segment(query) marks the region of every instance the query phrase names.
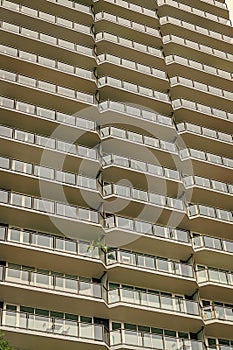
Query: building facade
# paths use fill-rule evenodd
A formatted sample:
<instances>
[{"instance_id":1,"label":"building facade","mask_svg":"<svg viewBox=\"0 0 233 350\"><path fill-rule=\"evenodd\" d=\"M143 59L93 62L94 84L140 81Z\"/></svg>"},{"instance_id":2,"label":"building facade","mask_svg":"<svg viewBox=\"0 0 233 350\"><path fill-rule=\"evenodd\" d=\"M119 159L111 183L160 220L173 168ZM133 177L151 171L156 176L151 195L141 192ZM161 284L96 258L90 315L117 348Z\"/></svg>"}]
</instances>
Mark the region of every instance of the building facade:
<instances>
[{"instance_id":1,"label":"building facade","mask_svg":"<svg viewBox=\"0 0 233 350\"><path fill-rule=\"evenodd\" d=\"M165 349L170 350L233 350L233 246L232 233L233 161L232 157L233 93L232 77L233 65L232 29L225 0L36 0L1 0L0 96L0 276L1 328L10 345L19 350L107 349L116 350Z\"/></svg>"}]
</instances>

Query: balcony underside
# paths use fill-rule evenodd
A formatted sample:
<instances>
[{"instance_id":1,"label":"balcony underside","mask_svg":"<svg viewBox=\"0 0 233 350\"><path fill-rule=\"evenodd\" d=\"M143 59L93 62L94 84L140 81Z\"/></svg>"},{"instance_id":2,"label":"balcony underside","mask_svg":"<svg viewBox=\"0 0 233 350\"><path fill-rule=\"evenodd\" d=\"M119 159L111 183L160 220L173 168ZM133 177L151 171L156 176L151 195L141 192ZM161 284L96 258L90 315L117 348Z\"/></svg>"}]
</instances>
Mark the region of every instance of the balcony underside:
<instances>
[{"instance_id":1,"label":"balcony underside","mask_svg":"<svg viewBox=\"0 0 233 350\"><path fill-rule=\"evenodd\" d=\"M224 269L228 269L233 270L232 257L232 253L229 253L225 251L220 251L205 247L201 248L195 249L195 260L196 264L210 266L218 267Z\"/></svg>"},{"instance_id":2,"label":"balcony underside","mask_svg":"<svg viewBox=\"0 0 233 350\"><path fill-rule=\"evenodd\" d=\"M213 320L211 320L205 321L205 335L209 337L216 337L216 335L220 338L228 339L232 339L232 329L233 325L232 321L227 321L215 319Z\"/></svg>"},{"instance_id":3,"label":"balcony underside","mask_svg":"<svg viewBox=\"0 0 233 350\"><path fill-rule=\"evenodd\" d=\"M187 197L191 203L200 203L212 206L215 206L217 202L219 207L223 208L227 210L231 210L232 209L232 205L233 195L218 191L210 190L207 188L203 187L199 187L194 185L193 187L190 187L185 190L186 199Z\"/></svg>"},{"instance_id":4,"label":"balcony underside","mask_svg":"<svg viewBox=\"0 0 233 350\"><path fill-rule=\"evenodd\" d=\"M216 300L220 302L231 303L232 303L232 290L233 292L232 286L227 285L223 283L222 286L219 281L219 284L212 282L201 282L203 283L198 283L199 287L200 298L203 299L212 300Z\"/></svg>"}]
</instances>

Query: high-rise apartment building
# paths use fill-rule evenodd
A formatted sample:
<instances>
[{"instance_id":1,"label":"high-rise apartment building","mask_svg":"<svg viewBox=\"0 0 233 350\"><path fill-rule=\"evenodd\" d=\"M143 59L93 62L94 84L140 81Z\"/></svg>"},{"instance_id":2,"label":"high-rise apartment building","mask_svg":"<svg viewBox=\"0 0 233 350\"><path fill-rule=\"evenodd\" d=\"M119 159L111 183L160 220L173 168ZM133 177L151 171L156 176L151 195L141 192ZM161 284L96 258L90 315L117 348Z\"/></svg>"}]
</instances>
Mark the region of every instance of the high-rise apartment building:
<instances>
[{"instance_id":1,"label":"high-rise apartment building","mask_svg":"<svg viewBox=\"0 0 233 350\"><path fill-rule=\"evenodd\" d=\"M138 350L142 349L173 350L233 350L233 235L232 231L233 163L232 155L233 95L232 73L233 69L233 38L225 0L26 0L1 0L0 93L0 287L1 328L10 345L19 350L105 350Z\"/></svg>"}]
</instances>

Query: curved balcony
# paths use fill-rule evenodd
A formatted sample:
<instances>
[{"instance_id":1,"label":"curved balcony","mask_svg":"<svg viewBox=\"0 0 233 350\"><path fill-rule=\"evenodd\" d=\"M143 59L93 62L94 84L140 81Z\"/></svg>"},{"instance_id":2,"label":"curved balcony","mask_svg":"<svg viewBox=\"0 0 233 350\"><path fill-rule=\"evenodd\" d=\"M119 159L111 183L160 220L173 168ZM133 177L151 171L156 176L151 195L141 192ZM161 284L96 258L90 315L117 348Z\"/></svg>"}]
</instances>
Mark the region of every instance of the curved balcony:
<instances>
[{"instance_id":1,"label":"curved balcony","mask_svg":"<svg viewBox=\"0 0 233 350\"><path fill-rule=\"evenodd\" d=\"M2 21L0 24L2 44L20 48L26 51L30 47L31 52L41 55L41 52L46 52L47 57L53 58L55 57L59 60L67 63L73 65L77 65L84 66L90 70L94 69L96 63L95 58L92 47L83 46L76 43L45 34L41 32L30 30L24 27L15 25L7 22Z\"/></svg>"},{"instance_id":2,"label":"curved balcony","mask_svg":"<svg viewBox=\"0 0 233 350\"><path fill-rule=\"evenodd\" d=\"M176 125L178 132L185 144L189 147L198 149L201 143L204 150L212 153L219 154L231 157L232 153L233 138L230 133L225 133L208 128L186 122L184 122Z\"/></svg>"},{"instance_id":3,"label":"curved balcony","mask_svg":"<svg viewBox=\"0 0 233 350\"><path fill-rule=\"evenodd\" d=\"M197 101L204 104L208 99L208 104L212 107L219 108L224 110L226 109L230 112L233 105L233 93L228 91L224 90L192 80L181 77L172 77L170 79L171 91L170 89L171 97L174 100L182 97L185 99Z\"/></svg>"},{"instance_id":4,"label":"curved balcony","mask_svg":"<svg viewBox=\"0 0 233 350\"><path fill-rule=\"evenodd\" d=\"M169 90L169 85L168 78L166 74L163 70L159 70L153 67L149 66L130 60L116 56L106 53L98 56L97 59L98 65L97 69L98 73L98 76L103 76L110 75L114 78L131 81L132 83L136 83L139 81L143 81L143 84L149 88L157 89L162 90Z\"/></svg>"},{"instance_id":5,"label":"curved balcony","mask_svg":"<svg viewBox=\"0 0 233 350\"><path fill-rule=\"evenodd\" d=\"M77 264L78 264L80 274L86 275L88 277L94 277L99 278L103 275L105 268L102 255L98 248L90 249L90 241L72 240L64 237L51 235L45 233L20 229L21 228L7 227L0 224L0 246L1 256L4 261L11 261L12 263L24 265L24 266L29 265L33 262L38 268L49 270L53 265L57 272L58 271L64 273L73 275L77 274Z\"/></svg>"},{"instance_id":6,"label":"curved balcony","mask_svg":"<svg viewBox=\"0 0 233 350\"><path fill-rule=\"evenodd\" d=\"M101 11L105 11L109 13L113 13L117 16L123 17L127 17L129 20L134 21L136 17L137 22L151 27L158 26L158 19L156 11L156 7L151 4L147 4L147 7L141 6L132 2L127 1L123 0L105 0L107 1L99 0L94 0L94 12L97 13Z\"/></svg>"},{"instance_id":7,"label":"curved balcony","mask_svg":"<svg viewBox=\"0 0 233 350\"><path fill-rule=\"evenodd\" d=\"M95 103L95 99L93 94L89 94L62 86L50 83L46 81L35 79L28 76L23 75L14 73L9 71L0 70L0 78L1 82L0 89L0 93L8 95L9 98L14 98L27 101L30 100L30 103L35 104L44 105L45 107L57 109L59 110L61 104L63 104L63 108L67 108L67 112L72 114L78 111Z\"/></svg>"},{"instance_id":8,"label":"curved balcony","mask_svg":"<svg viewBox=\"0 0 233 350\"><path fill-rule=\"evenodd\" d=\"M226 183L207 178L196 176L188 176L183 178L184 183L185 187L185 193L188 199L189 197L192 203L203 203L214 206L217 202L219 206L228 210L231 210L232 206L233 185Z\"/></svg>"},{"instance_id":9,"label":"curved balcony","mask_svg":"<svg viewBox=\"0 0 233 350\"><path fill-rule=\"evenodd\" d=\"M136 330L125 329L119 328L121 329L112 330L110 333L110 341L111 349L115 350L138 349L163 349L163 350L171 348L175 349L186 350L187 348L191 350L204 350L205 348L203 343L199 341L179 338L175 338L158 334L155 329L150 331L140 330L136 331Z\"/></svg>"},{"instance_id":10,"label":"curved balcony","mask_svg":"<svg viewBox=\"0 0 233 350\"><path fill-rule=\"evenodd\" d=\"M105 10L95 14L95 30L98 34L98 32L106 31L109 33L120 36L125 37L130 40L135 40L135 39L141 43L154 47L161 46L162 42L160 33L157 29L148 26L143 23L143 24L125 18L125 13L124 18L105 12L107 10L103 9Z\"/></svg>"},{"instance_id":11,"label":"curved balcony","mask_svg":"<svg viewBox=\"0 0 233 350\"><path fill-rule=\"evenodd\" d=\"M108 349L108 338L107 333L103 326L98 324L80 322L70 319L57 318L23 312L19 312L11 310L1 310L1 328L7 338L13 346L26 347L29 341L33 346L35 350L49 350L54 347L58 350L62 350L68 346L72 350L76 350L78 345L84 350L91 350Z\"/></svg>"},{"instance_id":12,"label":"curved balcony","mask_svg":"<svg viewBox=\"0 0 233 350\"><path fill-rule=\"evenodd\" d=\"M8 21L22 25L29 29L40 31L45 33L56 37L59 36L66 40L70 40L74 42L80 42L80 43L88 46L92 46L94 42L94 37L90 27L79 23L77 23L77 17L74 22L63 17L59 17L55 15L51 15L51 8L48 13L19 4L13 3L7 0L1 0L2 12L4 19Z\"/></svg>"},{"instance_id":13,"label":"curved balcony","mask_svg":"<svg viewBox=\"0 0 233 350\"><path fill-rule=\"evenodd\" d=\"M103 188L103 194L105 201L103 205L105 212L115 214L116 212L120 215L131 217L137 217L143 220L153 221L156 217L158 222L166 225L172 212L176 217L176 219L179 223L186 214L186 209L185 205L183 201L179 199L170 197L156 193L144 191L143 190L127 186L111 184L104 183ZM112 200L117 200L117 205L112 205ZM121 209L117 212L118 205Z\"/></svg>"},{"instance_id":14,"label":"curved balcony","mask_svg":"<svg viewBox=\"0 0 233 350\"><path fill-rule=\"evenodd\" d=\"M170 34L163 37L163 45L164 43L163 49L166 56L170 55L175 53L180 56L185 56L190 59L199 61L204 64L208 65L211 59L211 63L217 68L221 69L224 67L225 70L232 72L233 62L232 64L233 55L224 51L219 50L199 43Z\"/></svg>"},{"instance_id":15,"label":"curved balcony","mask_svg":"<svg viewBox=\"0 0 233 350\"><path fill-rule=\"evenodd\" d=\"M108 33L103 31L96 34L97 53L99 55L107 52L108 53L116 56L120 56L130 60L133 55L135 62L142 62L147 65L160 69L165 70L165 66L164 57L161 50L160 46L157 48L153 47L115 35Z\"/></svg>"},{"instance_id":16,"label":"curved balcony","mask_svg":"<svg viewBox=\"0 0 233 350\"><path fill-rule=\"evenodd\" d=\"M103 102L98 105L99 109L98 120L101 126L108 126L112 125L117 127L118 126L121 128L125 128L126 125L131 128L131 130L139 133L143 130L145 130L155 137L161 138L168 141L173 142L177 132L171 117L165 116L148 109L131 105L126 103L117 102L108 100Z\"/></svg>"},{"instance_id":17,"label":"curved balcony","mask_svg":"<svg viewBox=\"0 0 233 350\"><path fill-rule=\"evenodd\" d=\"M228 91L232 91L232 82L233 74L224 70L220 69L214 67L195 60L191 60L180 56L174 55L170 55L165 57L165 61L167 66L167 71L170 76L182 76L186 78L191 79L195 76L198 81L214 86L217 86L222 89L227 89Z\"/></svg>"},{"instance_id":18,"label":"curved balcony","mask_svg":"<svg viewBox=\"0 0 233 350\"><path fill-rule=\"evenodd\" d=\"M95 239L103 233L101 214L96 211L71 205L42 198L29 196L13 192L2 190L0 190L0 202L1 210L0 219L2 223L28 227L32 229L61 234L70 238L77 238L77 237L89 240Z\"/></svg>"},{"instance_id":19,"label":"curved balcony","mask_svg":"<svg viewBox=\"0 0 233 350\"><path fill-rule=\"evenodd\" d=\"M139 105L150 108L154 111L158 113L167 114L171 114L172 111L171 102L167 93L159 91L142 86L123 80L116 79L109 76L105 76L98 79L98 85L100 98L101 102L105 100L112 99L113 101L116 97L120 102L135 103L135 98Z\"/></svg>"},{"instance_id":20,"label":"curved balcony","mask_svg":"<svg viewBox=\"0 0 233 350\"><path fill-rule=\"evenodd\" d=\"M94 283L87 279L83 279L76 276L69 277L61 273L55 273L47 271L43 273L29 267L19 268L13 265L6 267L1 266L0 268L1 282L0 280L1 288L0 297L4 300L8 300L8 303L12 303L22 305L25 301L25 297L28 304L37 308L58 309L62 312L72 313L74 308L79 310L79 312L89 316L93 315L93 308L95 308L95 312L98 314L105 309L105 315L107 306L104 302L107 294L104 289L100 284Z\"/></svg>"},{"instance_id":21,"label":"curved balcony","mask_svg":"<svg viewBox=\"0 0 233 350\"><path fill-rule=\"evenodd\" d=\"M170 168L178 167L180 161L178 148L174 142L168 142L157 138L144 135L141 133L136 133L126 129L122 129L114 127L106 127L100 129L100 134L102 142L102 147L102 151L107 154L114 153L117 148L119 155L126 157L133 158L137 153L141 161L144 161L150 163L156 162ZM102 141L111 140L111 143Z\"/></svg>"},{"instance_id":22,"label":"curved balcony","mask_svg":"<svg viewBox=\"0 0 233 350\"><path fill-rule=\"evenodd\" d=\"M190 205L188 209L188 213L190 221L191 230L197 233L201 226L202 230L208 234L214 234L219 237L220 236L231 239L232 235L233 215L231 211L203 205Z\"/></svg>"},{"instance_id":23,"label":"curved balcony","mask_svg":"<svg viewBox=\"0 0 233 350\"><path fill-rule=\"evenodd\" d=\"M203 316L205 324L205 334L209 336L216 336L216 333L219 337L230 338L232 335L233 317L233 313L232 308L228 307L224 307L219 305L211 305L211 306L203 308Z\"/></svg>"},{"instance_id":24,"label":"curved balcony","mask_svg":"<svg viewBox=\"0 0 233 350\"><path fill-rule=\"evenodd\" d=\"M184 331L190 331L197 332L202 325L202 322L198 303L193 301L182 298L174 297L168 297L157 292L150 291L136 290L125 287L123 288L111 288L108 292L108 304L115 309L115 319L124 322L135 322L136 319L140 319L140 323L153 326L157 325L160 327L174 329L177 327L177 322Z\"/></svg>"},{"instance_id":25,"label":"curved balcony","mask_svg":"<svg viewBox=\"0 0 233 350\"><path fill-rule=\"evenodd\" d=\"M180 151L180 156L182 160L180 167L184 173L192 175L196 174L200 176L211 178L214 172L215 179L220 180L218 181L228 182L232 175L233 165L233 159L224 157L214 154L195 149L187 148ZM192 166L188 166L190 161L191 161Z\"/></svg>"},{"instance_id":26,"label":"curved balcony","mask_svg":"<svg viewBox=\"0 0 233 350\"><path fill-rule=\"evenodd\" d=\"M224 11L224 17L220 17L219 15L215 15L213 14L179 2L171 0L158 0L158 13L159 17L161 17L170 15L188 22L194 23L201 26L204 24L206 28L211 30L214 27L218 31L223 33L226 35L231 35L231 27L230 29L231 24L229 20L228 20L227 12ZM199 4L202 10L203 8L202 4ZM223 18L226 16L227 18Z\"/></svg>"},{"instance_id":27,"label":"curved balcony","mask_svg":"<svg viewBox=\"0 0 233 350\"><path fill-rule=\"evenodd\" d=\"M174 115L177 122L186 121L195 124L205 126L205 127L220 130L227 133L232 126L233 117L233 113L229 113L219 109L209 107L209 106L201 104L188 100L180 98L182 99L172 100L172 104L174 111Z\"/></svg>"},{"instance_id":28,"label":"curved balcony","mask_svg":"<svg viewBox=\"0 0 233 350\"><path fill-rule=\"evenodd\" d=\"M233 54L233 50L231 40L232 40L231 36L227 36L215 31L209 30L203 27L198 25L192 24L188 21L188 22L175 18L167 16L160 18L161 30L163 36L167 35L172 33L183 38L192 40L196 42L205 44L208 38L208 45L214 48L214 47L220 50L228 51Z\"/></svg>"},{"instance_id":29,"label":"curved balcony","mask_svg":"<svg viewBox=\"0 0 233 350\"><path fill-rule=\"evenodd\" d=\"M233 278L233 274L231 271L214 268L210 268L205 266L197 266L196 277L197 275L197 280L200 290L199 288L200 297L204 299L217 300L232 303Z\"/></svg>"},{"instance_id":30,"label":"curved balcony","mask_svg":"<svg viewBox=\"0 0 233 350\"><path fill-rule=\"evenodd\" d=\"M179 171L163 167L162 166L144 162L140 160L129 158L124 157L112 154L103 156L102 160L103 172L105 181L115 183L122 179L127 178L129 179L134 187L139 187L143 190L148 190L148 188L152 191L157 191L163 189L167 191L167 193L172 193L176 194L179 193L180 185L183 189L183 185Z\"/></svg>"},{"instance_id":31,"label":"curved balcony","mask_svg":"<svg viewBox=\"0 0 233 350\"><path fill-rule=\"evenodd\" d=\"M35 196L39 196L43 193L49 193L49 198L55 200L62 200L62 193L68 202L76 205L85 206L89 203L93 206L91 207L97 210L102 202L96 178L92 178L76 173L72 173L59 170L32 163L28 163L6 157L0 157L0 188L9 189L13 191L24 193Z\"/></svg>"},{"instance_id":32,"label":"curved balcony","mask_svg":"<svg viewBox=\"0 0 233 350\"><path fill-rule=\"evenodd\" d=\"M88 165L88 175L95 178L100 167L98 151L96 149L87 147L45 136L32 133L17 129L10 128L5 126L0 126L0 144L2 148L2 152L11 157L17 158L23 161L40 164L46 166L60 169L61 167L65 170L76 172L78 168L81 168L83 172L86 171Z\"/></svg>"},{"instance_id":33,"label":"curved balcony","mask_svg":"<svg viewBox=\"0 0 233 350\"><path fill-rule=\"evenodd\" d=\"M210 266L214 266L227 269L227 268L231 267L232 258L233 250L233 242L229 240L222 239L209 236L194 234L192 241L195 253L195 260L197 264L209 264Z\"/></svg>"},{"instance_id":34,"label":"curved balcony","mask_svg":"<svg viewBox=\"0 0 233 350\"><path fill-rule=\"evenodd\" d=\"M76 137L81 144L93 147L97 145L100 141L99 134L97 131L97 126L94 121L85 119L78 116L66 114L61 112L16 100L0 96L1 122L10 127L22 128L31 132L37 132L49 136L53 133L54 129L59 128L61 135L66 135L67 140L71 139L73 142L75 132Z\"/></svg>"},{"instance_id":35,"label":"curved balcony","mask_svg":"<svg viewBox=\"0 0 233 350\"><path fill-rule=\"evenodd\" d=\"M124 284L134 284L137 280L137 285L145 288L145 286L152 289L156 289L188 295L193 293L197 287L192 266L178 261L163 258L120 250L114 250L107 253L106 262L108 266L108 274L109 280Z\"/></svg>"},{"instance_id":36,"label":"curved balcony","mask_svg":"<svg viewBox=\"0 0 233 350\"><path fill-rule=\"evenodd\" d=\"M21 72L19 73L27 75L28 71L32 72L33 77L43 80L48 81L51 83L58 84L62 81L64 85L73 89L76 89L77 85L78 85L80 89L88 93L95 93L96 89L96 79L92 71L64 63L60 61L46 58L46 57L30 53L31 52L20 50L4 45L0 45L0 61L2 66L5 70Z\"/></svg>"}]
</instances>

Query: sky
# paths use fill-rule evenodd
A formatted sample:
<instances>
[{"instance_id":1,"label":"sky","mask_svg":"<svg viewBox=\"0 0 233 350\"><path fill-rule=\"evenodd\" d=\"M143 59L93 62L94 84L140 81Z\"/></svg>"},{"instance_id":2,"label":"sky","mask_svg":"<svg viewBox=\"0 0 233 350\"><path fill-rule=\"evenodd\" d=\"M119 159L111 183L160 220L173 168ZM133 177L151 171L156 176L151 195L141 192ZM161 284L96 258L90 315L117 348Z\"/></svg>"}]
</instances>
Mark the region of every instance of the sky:
<instances>
[{"instance_id":1,"label":"sky","mask_svg":"<svg viewBox=\"0 0 233 350\"><path fill-rule=\"evenodd\" d=\"M228 6L228 8L230 12L230 18L233 23L233 0L226 0L226 2Z\"/></svg>"}]
</instances>

